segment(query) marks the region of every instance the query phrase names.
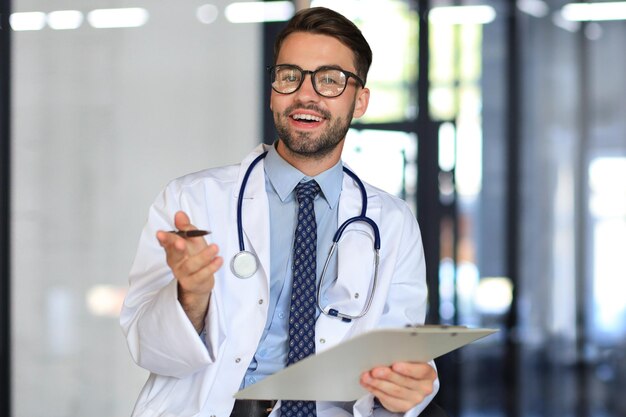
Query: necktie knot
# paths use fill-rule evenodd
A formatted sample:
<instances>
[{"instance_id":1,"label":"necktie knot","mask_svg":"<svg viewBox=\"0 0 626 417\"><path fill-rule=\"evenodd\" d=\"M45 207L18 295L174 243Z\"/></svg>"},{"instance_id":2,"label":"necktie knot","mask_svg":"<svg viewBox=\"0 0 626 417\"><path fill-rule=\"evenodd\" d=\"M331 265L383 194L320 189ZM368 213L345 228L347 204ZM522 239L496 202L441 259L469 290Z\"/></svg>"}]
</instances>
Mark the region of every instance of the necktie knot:
<instances>
[{"instance_id":1,"label":"necktie knot","mask_svg":"<svg viewBox=\"0 0 626 417\"><path fill-rule=\"evenodd\" d=\"M308 201L309 200L313 200L320 191L320 187L315 180L310 180L310 181L298 183L295 188L296 196L298 202Z\"/></svg>"}]
</instances>

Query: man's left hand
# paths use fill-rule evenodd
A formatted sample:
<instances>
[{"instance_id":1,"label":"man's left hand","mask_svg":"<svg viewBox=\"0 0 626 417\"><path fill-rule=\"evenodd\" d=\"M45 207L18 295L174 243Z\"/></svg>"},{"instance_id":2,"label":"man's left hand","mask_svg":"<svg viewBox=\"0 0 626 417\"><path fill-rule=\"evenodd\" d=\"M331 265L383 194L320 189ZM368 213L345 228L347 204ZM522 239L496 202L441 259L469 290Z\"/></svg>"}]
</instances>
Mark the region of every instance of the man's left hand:
<instances>
[{"instance_id":1,"label":"man's left hand","mask_svg":"<svg viewBox=\"0 0 626 417\"><path fill-rule=\"evenodd\" d=\"M375 396L384 408L391 412L398 413L404 413L423 401L427 396L433 392L433 384L436 379L437 374L433 367L426 363L416 363L398 362L389 367L377 367L361 374L360 383L365 389Z\"/></svg>"}]
</instances>

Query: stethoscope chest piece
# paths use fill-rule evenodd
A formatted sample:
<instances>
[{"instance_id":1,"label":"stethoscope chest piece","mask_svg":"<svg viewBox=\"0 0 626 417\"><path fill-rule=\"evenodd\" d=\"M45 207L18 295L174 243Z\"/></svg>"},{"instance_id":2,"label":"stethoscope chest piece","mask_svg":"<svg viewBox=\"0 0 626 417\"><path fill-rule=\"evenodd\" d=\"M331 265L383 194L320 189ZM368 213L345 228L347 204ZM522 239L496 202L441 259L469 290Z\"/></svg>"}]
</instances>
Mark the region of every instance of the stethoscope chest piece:
<instances>
[{"instance_id":1,"label":"stethoscope chest piece","mask_svg":"<svg viewBox=\"0 0 626 417\"><path fill-rule=\"evenodd\" d=\"M231 263L231 270L236 277L241 279L245 279L249 278L254 275L258 268L258 261L256 255L251 252L243 250L239 252L232 258Z\"/></svg>"}]
</instances>

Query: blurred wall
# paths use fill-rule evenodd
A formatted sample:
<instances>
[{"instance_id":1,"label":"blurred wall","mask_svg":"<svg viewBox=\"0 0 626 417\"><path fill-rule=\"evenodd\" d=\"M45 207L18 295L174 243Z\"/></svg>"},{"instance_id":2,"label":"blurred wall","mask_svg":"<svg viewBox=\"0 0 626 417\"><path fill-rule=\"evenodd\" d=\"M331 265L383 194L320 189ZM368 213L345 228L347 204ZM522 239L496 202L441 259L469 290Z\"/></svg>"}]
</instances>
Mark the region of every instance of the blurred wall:
<instances>
[{"instance_id":1,"label":"blurred wall","mask_svg":"<svg viewBox=\"0 0 626 417\"><path fill-rule=\"evenodd\" d=\"M212 1L218 12L215 22L203 25L195 15L202 1L98 1L14 0L12 12L78 10L85 14L95 8L144 7L150 15L143 27L96 29L85 21L75 30L54 30L47 26L37 31L16 31L13 35L12 251L13 415L17 417L93 416L128 416L146 374L131 361L116 317L140 232L150 203L169 179L202 168L236 162L262 140L260 124L262 104L261 30L258 24L232 24L224 18L225 1Z\"/></svg>"}]
</instances>

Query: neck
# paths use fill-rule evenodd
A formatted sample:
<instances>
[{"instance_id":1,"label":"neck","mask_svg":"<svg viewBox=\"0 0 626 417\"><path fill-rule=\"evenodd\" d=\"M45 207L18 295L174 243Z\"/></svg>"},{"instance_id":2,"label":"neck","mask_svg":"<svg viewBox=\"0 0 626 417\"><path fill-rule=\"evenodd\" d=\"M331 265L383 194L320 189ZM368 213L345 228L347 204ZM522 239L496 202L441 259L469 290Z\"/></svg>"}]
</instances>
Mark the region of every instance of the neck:
<instances>
[{"instance_id":1,"label":"neck","mask_svg":"<svg viewBox=\"0 0 626 417\"><path fill-rule=\"evenodd\" d=\"M313 177L331 168L337 164L340 159L343 146L343 141L331 152L322 156L314 155L304 155L293 152L287 148L281 140L278 140L276 150L281 157L290 164L309 177Z\"/></svg>"}]
</instances>

